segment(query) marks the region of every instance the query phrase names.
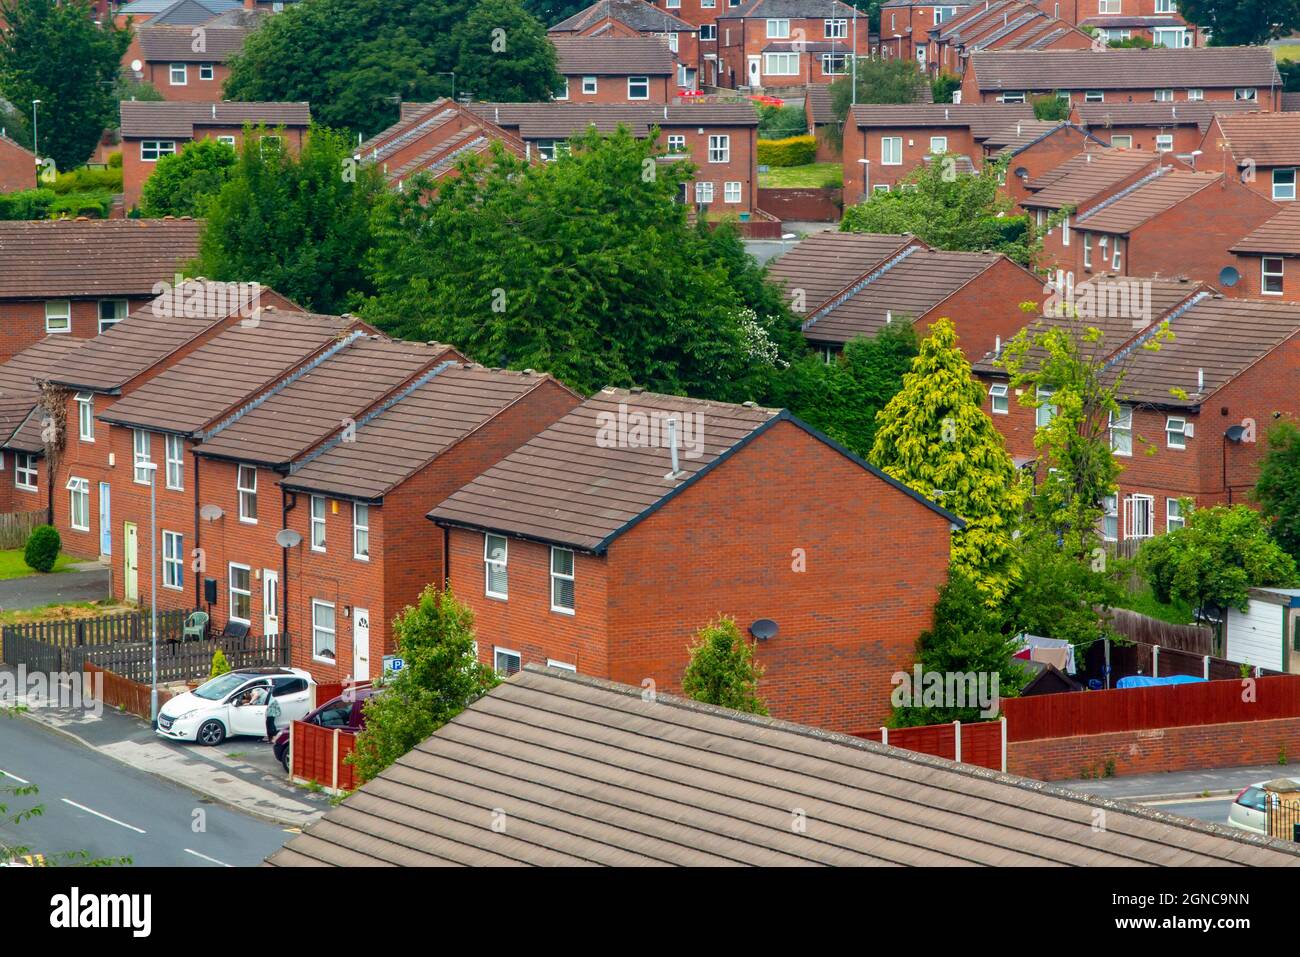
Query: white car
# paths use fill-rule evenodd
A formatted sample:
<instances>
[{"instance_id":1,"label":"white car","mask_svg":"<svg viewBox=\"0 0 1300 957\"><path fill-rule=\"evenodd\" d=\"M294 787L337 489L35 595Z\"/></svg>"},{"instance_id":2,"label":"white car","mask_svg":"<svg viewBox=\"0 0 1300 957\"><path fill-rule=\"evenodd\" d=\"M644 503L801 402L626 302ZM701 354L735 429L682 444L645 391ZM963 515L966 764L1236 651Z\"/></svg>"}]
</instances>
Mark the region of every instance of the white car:
<instances>
[{"instance_id":1,"label":"white car","mask_svg":"<svg viewBox=\"0 0 1300 957\"><path fill-rule=\"evenodd\" d=\"M1255 783L1245 788L1239 793L1230 808L1226 824L1245 830L1264 835L1268 835L1267 808L1271 794L1265 789L1266 785L1273 785L1273 781Z\"/></svg>"},{"instance_id":2,"label":"white car","mask_svg":"<svg viewBox=\"0 0 1300 957\"><path fill-rule=\"evenodd\" d=\"M156 733L171 740L192 741L211 746L220 744L226 737L244 735L262 737L266 735L266 704L248 704L249 692L254 688L271 686L273 697L280 703L281 713L276 723L281 729L294 720L302 720L314 707L316 685L309 672L294 668L251 668L229 672L212 679L192 691L173 698L160 708Z\"/></svg>"}]
</instances>

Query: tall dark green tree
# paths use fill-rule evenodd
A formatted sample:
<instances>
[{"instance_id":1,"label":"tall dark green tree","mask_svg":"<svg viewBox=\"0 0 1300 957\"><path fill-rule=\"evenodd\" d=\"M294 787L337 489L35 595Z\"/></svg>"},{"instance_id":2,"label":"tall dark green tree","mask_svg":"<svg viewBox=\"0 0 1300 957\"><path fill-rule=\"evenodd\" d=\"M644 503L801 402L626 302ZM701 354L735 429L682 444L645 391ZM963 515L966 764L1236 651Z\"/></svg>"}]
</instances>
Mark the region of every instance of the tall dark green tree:
<instances>
[{"instance_id":1,"label":"tall dark green tree","mask_svg":"<svg viewBox=\"0 0 1300 957\"><path fill-rule=\"evenodd\" d=\"M768 709L758 694L758 684L764 669L753 660L753 647L745 639L733 618L721 615L698 632L695 643L688 648L690 659L683 675L682 686L684 693L693 700L765 716Z\"/></svg>"},{"instance_id":2,"label":"tall dark green tree","mask_svg":"<svg viewBox=\"0 0 1300 957\"><path fill-rule=\"evenodd\" d=\"M1217 46L1227 46L1261 44L1287 35L1300 29L1300 0L1178 0L1178 11L1186 20L1212 32L1211 43Z\"/></svg>"},{"instance_id":3,"label":"tall dark green tree","mask_svg":"<svg viewBox=\"0 0 1300 957\"><path fill-rule=\"evenodd\" d=\"M829 132L831 140L837 143L842 142L842 128L852 104L903 104L916 102L922 98L924 89L931 84L914 61L906 59L884 59L859 57L856 64L856 73L849 67L849 75L835 81L830 86L831 106L837 121ZM865 24L859 23L859 29L865 29ZM856 75L856 97L854 82Z\"/></svg>"},{"instance_id":4,"label":"tall dark green tree","mask_svg":"<svg viewBox=\"0 0 1300 957\"><path fill-rule=\"evenodd\" d=\"M338 313L371 290L364 265L373 243L372 212L386 188L382 176L374 166L357 166L344 136L318 127L310 131L300 156L263 139L267 129L245 129L241 153L226 185L205 207L206 221L195 272L222 281L259 281L304 306L323 312Z\"/></svg>"},{"instance_id":5,"label":"tall dark green tree","mask_svg":"<svg viewBox=\"0 0 1300 957\"><path fill-rule=\"evenodd\" d=\"M1300 561L1300 429L1294 421L1282 420L1270 429L1267 436L1268 450L1261 464L1259 476L1254 494L1264 513L1271 521L1270 530L1273 537L1290 555Z\"/></svg>"},{"instance_id":6,"label":"tall dark green tree","mask_svg":"<svg viewBox=\"0 0 1300 957\"><path fill-rule=\"evenodd\" d=\"M117 28L109 18L102 26L95 23L88 0L0 0L0 23L8 23L0 32L0 96L27 114L34 100L41 100L37 108L38 149L41 156L51 158L60 170L69 170L84 163L107 128L117 125L116 85L123 56L131 39L129 30Z\"/></svg>"},{"instance_id":7,"label":"tall dark green tree","mask_svg":"<svg viewBox=\"0 0 1300 957\"><path fill-rule=\"evenodd\" d=\"M233 147L216 140L204 139L191 144L176 154L159 159L154 173L145 181L142 191L140 210L145 217L176 216L203 217L207 206L214 199L229 180L239 158Z\"/></svg>"},{"instance_id":8,"label":"tall dark green tree","mask_svg":"<svg viewBox=\"0 0 1300 957\"><path fill-rule=\"evenodd\" d=\"M547 37L545 26L535 18L527 15L520 0L480 0L465 21L456 28L452 38L457 50L455 69L458 79L458 89L471 94L478 100L518 102L546 100L561 82L556 69L556 50Z\"/></svg>"}]
</instances>

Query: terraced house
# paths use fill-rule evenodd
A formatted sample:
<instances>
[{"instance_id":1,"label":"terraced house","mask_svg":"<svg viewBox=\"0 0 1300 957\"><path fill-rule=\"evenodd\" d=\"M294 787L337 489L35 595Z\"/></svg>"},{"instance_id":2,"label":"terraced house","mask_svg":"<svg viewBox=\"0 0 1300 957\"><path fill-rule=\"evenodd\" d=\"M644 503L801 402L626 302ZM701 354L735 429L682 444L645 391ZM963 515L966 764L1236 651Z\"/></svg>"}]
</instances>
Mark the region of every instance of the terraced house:
<instances>
[{"instance_id":1,"label":"terraced house","mask_svg":"<svg viewBox=\"0 0 1300 957\"><path fill-rule=\"evenodd\" d=\"M251 29L243 27L209 26L146 26L139 27L134 43L138 46L140 69L134 70L135 59L128 60L137 77L155 88L166 101L211 102L221 99L223 85L229 74L228 60L241 49Z\"/></svg>"},{"instance_id":2,"label":"terraced house","mask_svg":"<svg viewBox=\"0 0 1300 957\"><path fill-rule=\"evenodd\" d=\"M1100 103L1073 102L1071 118L1108 144L1121 149L1138 149L1157 152L1171 152L1203 169L1222 170L1218 156L1207 153L1199 157L1193 156L1196 150L1203 150L1205 135L1216 115L1245 113L1257 110L1257 105L1249 101L1219 100L1192 102Z\"/></svg>"},{"instance_id":3,"label":"terraced house","mask_svg":"<svg viewBox=\"0 0 1300 957\"><path fill-rule=\"evenodd\" d=\"M1000 50L1039 50L1088 49L1094 44L1091 35L1061 19L1043 12L1030 3L1019 0L999 0L986 4L971 4L929 27L916 41L918 63L935 75L944 74L961 77L965 72L969 56L977 51Z\"/></svg>"},{"instance_id":4,"label":"terraced house","mask_svg":"<svg viewBox=\"0 0 1300 957\"><path fill-rule=\"evenodd\" d=\"M1216 116L1210 124L1201 145L1205 168L1220 170L1226 174L1235 173L1242 183L1276 203L1294 203L1297 198L1297 172L1300 168L1300 113L1261 113L1251 112Z\"/></svg>"},{"instance_id":5,"label":"terraced house","mask_svg":"<svg viewBox=\"0 0 1300 957\"><path fill-rule=\"evenodd\" d=\"M548 33L552 39L575 37L640 37L656 39L666 44L677 64L676 87L681 90L694 90L698 88L698 72L701 59L700 39L702 27L683 19L669 10L662 10L643 0L597 0L597 2L549 28ZM708 27L714 28L711 20Z\"/></svg>"},{"instance_id":6,"label":"terraced house","mask_svg":"<svg viewBox=\"0 0 1300 957\"><path fill-rule=\"evenodd\" d=\"M562 79L561 86L553 94L556 100L579 104L666 103L676 94L678 68L674 53L664 39L648 36L599 35L595 36L558 37L551 39L557 51L557 69Z\"/></svg>"},{"instance_id":7,"label":"terraced house","mask_svg":"<svg viewBox=\"0 0 1300 957\"><path fill-rule=\"evenodd\" d=\"M1204 46L1208 41L1207 33L1188 21L1179 13L1177 0L1034 0L1040 8L1081 27L1097 31L1098 35L1111 43L1132 39L1144 39L1159 47L1180 48Z\"/></svg>"},{"instance_id":8,"label":"terraced house","mask_svg":"<svg viewBox=\"0 0 1300 957\"><path fill-rule=\"evenodd\" d=\"M852 56L870 56L871 46L867 18L858 16L856 9L838 0L753 0L746 4L721 11L717 14L719 84L733 89L742 86L757 91L830 83L848 74Z\"/></svg>"}]
</instances>

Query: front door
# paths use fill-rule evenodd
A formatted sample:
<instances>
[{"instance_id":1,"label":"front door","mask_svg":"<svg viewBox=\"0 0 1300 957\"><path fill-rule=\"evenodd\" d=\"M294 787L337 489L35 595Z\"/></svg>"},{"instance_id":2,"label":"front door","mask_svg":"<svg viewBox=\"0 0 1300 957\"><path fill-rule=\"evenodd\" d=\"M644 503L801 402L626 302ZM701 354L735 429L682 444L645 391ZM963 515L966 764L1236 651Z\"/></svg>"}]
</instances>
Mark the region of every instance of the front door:
<instances>
[{"instance_id":1,"label":"front door","mask_svg":"<svg viewBox=\"0 0 1300 957\"><path fill-rule=\"evenodd\" d=\"M99 485L99 517L100 539L100 554L106 556L111 554L111 521L110 498L110 484L102 481Z\"/></svg>"},{"instance_id":2,"label":"front door","mask_svg":"<svg viewBox=\"0 0 1300 957\"><path fill-rule=\"evenodd\" d=\"M263 634L268 637L278 635L279 631L278 594L278 572L270 569L263 569L263 603L264 615Z\"/></svg>"},{"instance_id":3,"label":"front door","mask_svg":"<svg viewBox=\"0 0 1300 957\"><path fill-rule=\"evenodd\" d=\"M358 681L365 681L370 679L370 667L369 663L370 649L370 630L368 609L358 607L353 610L353 643L354 657L353 678Z\"/></svg>"},{"instance_id":4,"label":"front door","mask_svg":"<svg viewBox=\"0 0 1300 957\"><path fill-rule=\"evenodd\" d=\"M748 68L749 86L757 88L760 84L760 56L750 56L748 59Z\"/></svg>"},{"instance_id":5,"label":"front door","mask_svg":"<svg viewBox=\"0 0 1300 957\"><path fill-rule=\"evenodd\" d=\"M127 601L137 601L139 597L138 586L138 553L137 526L133 523L124 523L124 596Z\"/></svg>"}]
</instances>

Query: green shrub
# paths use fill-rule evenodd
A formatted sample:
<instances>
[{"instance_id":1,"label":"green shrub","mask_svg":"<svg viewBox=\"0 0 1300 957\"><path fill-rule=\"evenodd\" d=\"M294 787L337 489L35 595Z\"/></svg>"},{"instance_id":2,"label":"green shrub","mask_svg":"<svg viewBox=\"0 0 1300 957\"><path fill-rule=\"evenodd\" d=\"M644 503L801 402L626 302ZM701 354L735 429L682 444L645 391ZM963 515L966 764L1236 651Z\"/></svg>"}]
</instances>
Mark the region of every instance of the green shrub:
<instances>
[{"instance_id":1,"label":"green shrub","mask_svg":"<svg viewBox=\"0 0 1300 957\"><path fill-rule=\"evenodd\" d=\"M101 192L121 192L123 188L123 177L120 165L115 168L102 169L80 168L59 175L50 186L58 194Z\"/></svg>"},{"instance_id":2,"label":"green shrub","mask_svg":"<svg viewBox=\"0 0 1300 957\"><path fill-rule=\"evenodd\" d=\"M759 164L774 167L802 166L814 163L816 154L816 141L814 136L806 135L773 140L759 140L757 144L757 158Z\"/></svg>"},{"instance_id":3,"label":"green shrub","mask_svg":"<svg viewBox=\"0 0 1300 957\"><path fill-rule=\"evenodd\" d=\"M765 139L779 139L808 133L808 122L804 108L797 106L777 106L760 104L758 108L759 120L759 137Z\"/></svg>"},{"instance_id":4,"label":"green shrub","mask_svg":"<svg viewBox=\"0 0 1300 957\"><path fill-rule=\"evenodd\" d=\"M112 206L112 194L105 191L68 193L58 197L51 205L49 211L49 218L74 218L82 216L102 219L108 217Z\"/></svg>"},{"instance_id":5,"label":"green shrub","mask_svg":"<svg viewBox=\"0 0 1300 957\"><path fill-rule=\"evenodd\" d=\"M50 207L57 198L53 190L46 188L19 191L0 195L0 220L32 220L48 218Z\"/></svg>"},{"instance_id":6,"label":"green shrub","mask_svg":"<svg viewBox=\"0 0 1300 957\"><path fill-rule=\"evenodd\" d=\"M215 678L232 670L231 666L222 649L218 648L213 653L209 679Z\"/></svg>"},{"instance_id":7,"label":"green shrub","mask_svg":"<svg viewBox=\"0 0 1300 957\"><path fill-rule=\"evenodd\" d=\"M37 572L48 573L53 569L61 549L61 538L56 529L49 525L41 525L34 529L29 537L24 550L24 557L26 564Z\"/></svg>"},{"instance_id":8,"label":"green shrub","mask_svg":"<svg viewBox=\"0 0 1300 957\"><path fill-rule=\"evenodd\" d=\"M111 169L116 169L120 170L122 167L123 160L122 151L112 153L108 155L108 164Z\"/></svg>"}]
</instances>

